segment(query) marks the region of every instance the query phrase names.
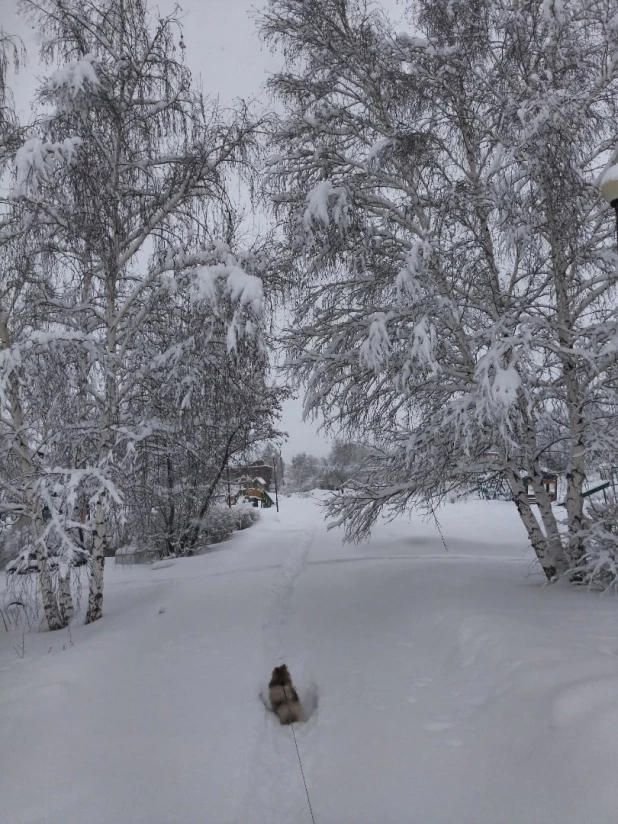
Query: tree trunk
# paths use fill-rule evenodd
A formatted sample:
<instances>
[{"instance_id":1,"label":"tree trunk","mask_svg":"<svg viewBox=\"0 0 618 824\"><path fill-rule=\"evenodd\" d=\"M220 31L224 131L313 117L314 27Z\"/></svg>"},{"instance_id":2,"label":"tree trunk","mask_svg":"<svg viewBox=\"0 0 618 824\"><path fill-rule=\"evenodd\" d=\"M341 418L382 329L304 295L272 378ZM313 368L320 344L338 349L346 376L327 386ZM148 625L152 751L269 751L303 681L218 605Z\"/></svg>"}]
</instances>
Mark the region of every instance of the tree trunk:
<instances>
[{"instance_id":1,"label":"tree trunk","mask_svg":"<svg viewBox=\"0 0 618 824\"><path fill-rule=\"evenodd\" d=\"M532 486L545 532L546 540L550 548L551 555L555 560L557 574L562 574L567 570L569 565L563 542L551 504L550 498L543 484L543 474L535 460L532 464L529 474L532 482ZM536 438L529 446L536 449Z\"/></svg>"},{"instance_id":2,"label":"tree trunk","mask_svg":"<svg viewBox=\"0 0 618 824\"><path fill-rule=\"evenodd\" d=\"M169 508L165 517L166 527L166 545L168 554L171 555L175 553L174 540L175 502L174 499L174 477L172 461L168 454L166 458Z\"/></svg>"},{"instance_id":3,"label":"tree trunk","mask_svg":"<svg viewBox=\"0 0 618 824\"><path fill-rule=\"evenodd\" d=\"M47 564L47 550L43 536L44 528L39 502L35 501L35 527L36 553L38 568L38 580L45 617L50 631L66 628L67 623L63 616L54 591L53 580ZM35 493L29 492L30 502L31 504Z\"/></svg>"},{"instance_id":4,"label":"tree trunk","mask_svg":"<svg viewBox=\"0 0 618 824\"><path fill-rule=\"evenodd\" d=\"M232 443L235 436L239 430L236 428L228 437L223 455L216 475L208 489L197 519L197 521L191 533L187 537L188 541L183 541L183 546L188 545L192 552L198 540L201 528L201 522L205 516L211 499L227 464L230 455Z\"/></svg>"},{"instance_id":5,"label":"tree trunk","mask_svg":"<svg viewBox=\"0 0 618 824\"><path fill-rule=\"evenodd\" d=\"M569 423L570 449L569 463L566 474L567 484L567 497L566 502L569 536L568 552L570 564L575 566L584 553L583 529L584 525L583 511L584 507L583 486L585 479L585 441L584 422L582 412L582 390L578 373L576 356L573 352L573 321L568 292L568 268L563 249L559 239L559 232L555 230L551 237L553 274L556 292L557 322L558 336L562 350L561 357Z\"/></svg>"},{"instance_id":6,"label":"tree trunk","mask_svg":"<svg viewBox=\"0 0 618 824\"><path fill-rule=\"evenodd\" d=\"M554 560L557 575L561 575L568 571L569 565L559 528L551 506L551 502L544 486L533 479L533 485L535 496L545 531L546 537L550 552L550 555Z\"/></svg>"},{"instance_id":7,"label":"tree trunk","mask_svg":"<svg viewBox=\"0 0 618 824\"><path fill-rule=\"evenodd\" d=\"M112 455L114 441L111 428L117 420L116 331L114 323L118 273L117 263L118 255L119 220L116 212L114 239L115 257L108 270L105 282L105 287L107 338L107 361L105 365L105 395L101 409L101 437L99 466L103 467ZM89 596L86 620L86 625L102 618L105 560L108 548L108 530L107 493L104 489L99 494L95 507L95 520L92 551L90 562ZM118 142L113 176L117 176Z\"/></svg>"},{"instance_id":8,"label":"tree trunk","mask_svg":"<svg viewBox=\"0 0 618 824\"><path fill-rule=\"evenodd\" d=\"M107 535L107 518L103 498L103 493L96 504L95 517L95 526L93 538L93 547L90 565L89 598L86 619L86 624L94 622L102 617L104 573L105 558L108 544Z\"/></svg>"},{"instance_id":9,"label":"tree trunk","mask_svg":"<svg viewBox=\"0 0 618 824\"><path fill-rule=\"evenodd\" d=\"M57 588L58 596L58 605L60 614L66 626L70 623L74 613L74 609L70 581L70 568L67 568L65 575L60 570L58 574L58 584Z\"/></svg>"},{"instance_id":10,"label":"tree trunk","mask_svg":"<svg viewBox=\"0 0 618 824\"><path fill-rule=\"evenodd\" d=\"M569 466L566 474L567 484L567 494L566 505L568 518L569 536L569 542L568 553L571 566L576 566L585 552L583 539L584 513L583 483L585 479L583 434L572 445Z\"/></svg>"},{"instance_id":11,"label":"tree trunk","mask_svg":"<svg viewBox=\"0 0 618 824\"><path fill-rule=\"evenodd\" d=\"M46 550L43 542L41 539L37 544L38 580L43 606L45 617L50 631L53 631L65 628L67 624L60 610L54 591L52 578L47 565Z\"/></svg>"},{"instance_id":12,"label":"tree trunk","mask_svg":"<svg viewBox=\"0 0 618 824\"><path fill-rule=\"evenodd\" d=\"M560 555L556 554L556 548L549 542L541 529L528 501L528 494L522 480L517 471L509 467L507 471L507 477L519 515L525 527L538 560L548 580L552 582L563 570L564 565L561 561Z\"/></svg>"}]
</instances>

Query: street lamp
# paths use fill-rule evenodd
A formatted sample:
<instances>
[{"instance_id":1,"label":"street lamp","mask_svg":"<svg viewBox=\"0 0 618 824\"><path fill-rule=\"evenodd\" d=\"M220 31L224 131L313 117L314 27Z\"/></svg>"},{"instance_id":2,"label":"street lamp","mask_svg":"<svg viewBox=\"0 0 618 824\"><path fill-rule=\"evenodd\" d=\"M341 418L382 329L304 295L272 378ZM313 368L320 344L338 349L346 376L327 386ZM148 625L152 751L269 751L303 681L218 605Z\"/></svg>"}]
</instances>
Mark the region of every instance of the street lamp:
<instances>
[{"instance_id":1,"label":"street lamp","mask_svg":"<svg viewBox=\"0 0 618 824\"><path fill-rule=\"evenodd\" d=\"M614 208L616 217L617 243L618 241L618 165L613 165L605 172L601 180L600 186L601 194L608 204Z\"/></svg>"}]
</instances>

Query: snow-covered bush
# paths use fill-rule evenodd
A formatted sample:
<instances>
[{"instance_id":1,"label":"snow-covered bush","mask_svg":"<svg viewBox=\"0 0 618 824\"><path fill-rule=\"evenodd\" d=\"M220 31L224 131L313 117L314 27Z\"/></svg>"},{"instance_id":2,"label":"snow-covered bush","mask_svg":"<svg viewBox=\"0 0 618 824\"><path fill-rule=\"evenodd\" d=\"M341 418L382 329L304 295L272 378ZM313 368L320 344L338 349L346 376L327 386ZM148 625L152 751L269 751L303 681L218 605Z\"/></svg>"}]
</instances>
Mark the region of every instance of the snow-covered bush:
<instances>
[{"instance_id":1,"label":"snow-covered bush","mask_svg":"<svg viewBox=\"0 0 618 824\"><path fill-rule=\"evenodd\" d=\"M242 503L230 508L219 506L212 506L203 523L201 533L207 544L218 543L226 538L236 530L246 528L259 518L258 510L246 503Z\"/></svg>"},{"instance_id":2,"label":"snow-covered bush","mask_svg":"<svg viewBox=\"0 0 618 824\"><path fill-rule=\"evenodd\" d=\"M259 510L246 502L242 502L229 509L235 520L235 529L241 530L247 528L259 519Z\"/></svg>"},{"instance_id":3,"label":"snow-covered bush","mask_svg":"<svg viewBox=\"0 0 618 824\"><path fill-rule=\"evenodd\" d=\"M130 542L119 547L115 552L115 563L124 566L143 563L151 563L164 557L164 553L155 547L149 547L134 542Z\"/></svg>"},{"instance_id":4,"label":"snow-covered bush","mask_svg":"<svg viewBox=\"0 0 618 824\"><path fill-rule=\"evenodd\" d=\"M208 512L203 522L202 529L202 535L206 543L210 544L220 542L230 535L235 530L235 519L230 508L218 506L212 506Z\"/></svg>"},{"instance_id":5,"label":"snow-covered bush","mask_svg":"<svg viewBox=\"0 0 618 824\"><path fill-rule=\"evenodd\" d=\"M587 586L604 590L612 589L618 592L618 502L612 495L608 500L602 503L590 503L586 513L587 529L585 535L586 553L571 573L572 579Z\"/></svg>"}]
</instances>

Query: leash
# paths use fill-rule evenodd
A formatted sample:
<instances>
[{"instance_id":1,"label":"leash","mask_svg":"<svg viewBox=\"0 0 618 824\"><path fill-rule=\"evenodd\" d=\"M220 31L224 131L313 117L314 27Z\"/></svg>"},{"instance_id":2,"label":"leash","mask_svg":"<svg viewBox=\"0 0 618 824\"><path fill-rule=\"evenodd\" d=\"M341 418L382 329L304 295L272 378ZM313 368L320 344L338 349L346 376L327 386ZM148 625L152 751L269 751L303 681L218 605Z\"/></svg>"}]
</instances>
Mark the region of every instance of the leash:
<instances>
[{"instance_id":1,"label":"leash","mask_svg":"<svg viewBox=\"0 0 618 824\"><path fill-rule=\"evenodd\" d=\"M293 738L295 745L300 768L301 774L303 781L311 817L313 824L315 824L315 820L305 777L302 763L294 730L294 723L291 721L290 726L292 730ZM286 701L289 705L289 701L285 687L283 687L283 690Z\"/></svg>"}]
</instances>

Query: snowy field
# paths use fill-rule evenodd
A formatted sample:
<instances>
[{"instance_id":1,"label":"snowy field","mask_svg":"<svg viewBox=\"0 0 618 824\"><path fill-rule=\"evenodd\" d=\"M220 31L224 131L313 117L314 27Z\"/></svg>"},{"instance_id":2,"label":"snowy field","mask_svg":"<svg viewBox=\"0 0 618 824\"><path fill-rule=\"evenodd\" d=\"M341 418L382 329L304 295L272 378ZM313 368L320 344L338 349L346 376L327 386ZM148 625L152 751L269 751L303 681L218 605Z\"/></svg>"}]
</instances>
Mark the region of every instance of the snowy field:
<instances>
[{"instance_id":1,"label":"snowy field","mask_svg":"<svg viewBox=\"0 0 618 824\"><path fill-rule=\"evenodd\" d=\"M290 728L281 727L258 697L274 665L286 661L302 696L319 689L318 709L295 731L317 824L615 824L618 817L618 606L615 599L561 587L543 588L511 503L477 502L447 506L438 512L449 550L447 554L433 524L415 518L379 525L371 543L342 547L340 532L327 532L314 499L283 498L281 512L263 511L261 522L206 555L160 567L106 568L105 619L93 625L52 634L26 635L24 658L18 656L21 634L0 634L0 725L3 741L0 769L0 821L5 824L306 824L311 820Z\"/></svg>"}]
</instances>

